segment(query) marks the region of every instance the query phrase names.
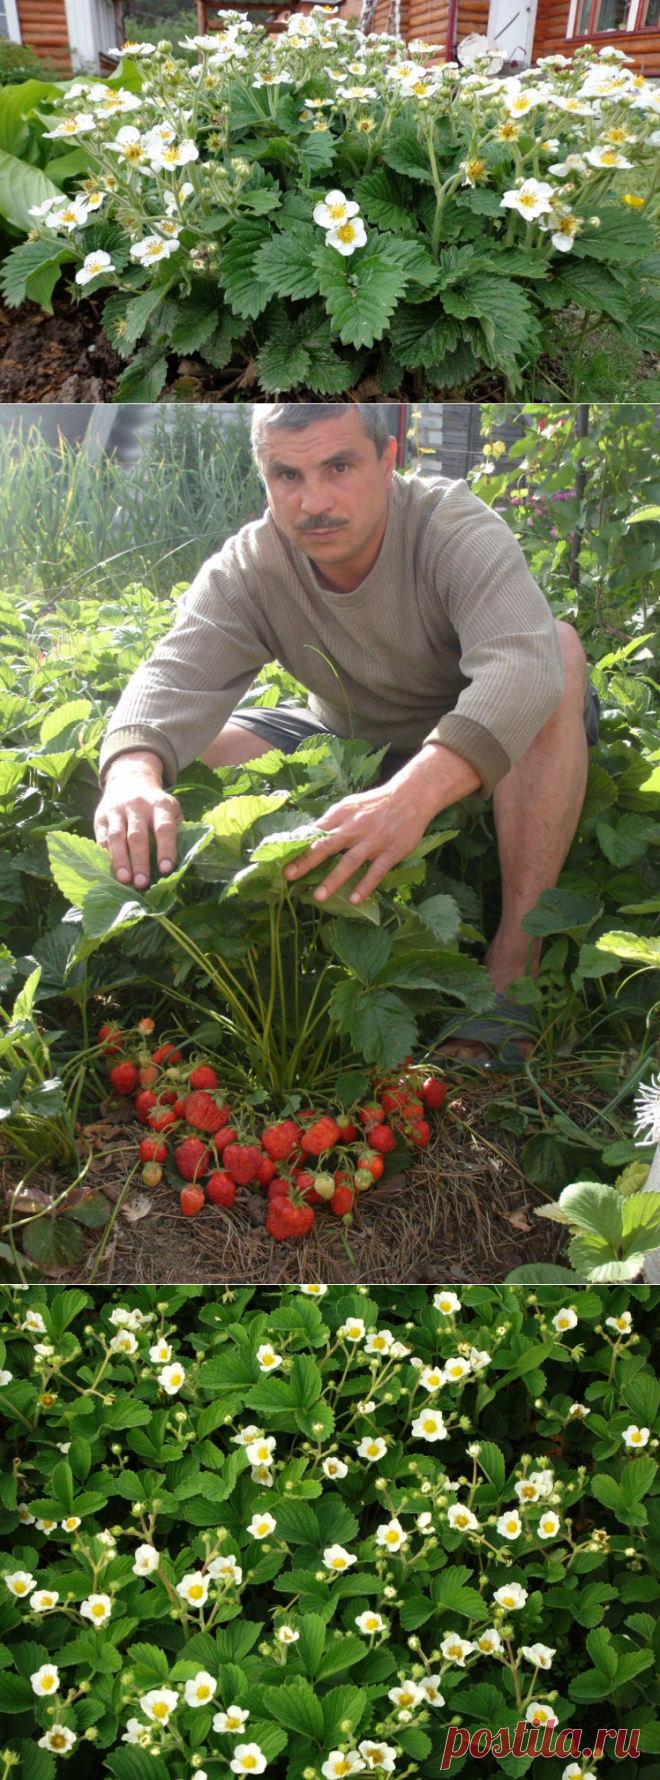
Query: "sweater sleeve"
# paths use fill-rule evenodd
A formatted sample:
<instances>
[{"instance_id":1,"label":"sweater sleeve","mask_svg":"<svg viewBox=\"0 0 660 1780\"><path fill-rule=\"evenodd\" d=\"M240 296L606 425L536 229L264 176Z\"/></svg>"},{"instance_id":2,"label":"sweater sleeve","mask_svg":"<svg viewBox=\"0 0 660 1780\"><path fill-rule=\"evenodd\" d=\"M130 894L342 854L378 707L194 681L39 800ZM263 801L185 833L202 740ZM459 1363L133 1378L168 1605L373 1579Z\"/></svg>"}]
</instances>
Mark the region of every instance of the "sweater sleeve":
<instances>
[{"instance_id":1,"label":"sweater sleeve","mask_svg":"<svg viewBox=\"0 0 660 1780\"><path fill-rule=\"evenodd\" d=\"M564 689L564 663L556 625L547 601L529 573L522 550L504 520L473 495L465 482L452 484L427 530L425 580L431 584L460 643L460 671L467 681L453 710L443 716L425 741L441 743L470 762L481 777L481 795L485 799L523 753L561 701Z\"/></svg>"},{"instance_id":2,"label":"sweater sleeve","mask_svg":"<svg viewBox=\"0 0 660 1780\"><path fill-rule=\"evenodd\" d=\"M100 754L101 778L114 758L132 750L145 748L161 756L165 784L174 785L183 767L199 756L224 726L261 667L273 657L267 638L261 632L243 581L235 551L236 539L230 539L221 552L204 564L190 589L181 597L175 626L158 644L149 660L133 674L110 719Z\"/></svg>"}]
</instances>

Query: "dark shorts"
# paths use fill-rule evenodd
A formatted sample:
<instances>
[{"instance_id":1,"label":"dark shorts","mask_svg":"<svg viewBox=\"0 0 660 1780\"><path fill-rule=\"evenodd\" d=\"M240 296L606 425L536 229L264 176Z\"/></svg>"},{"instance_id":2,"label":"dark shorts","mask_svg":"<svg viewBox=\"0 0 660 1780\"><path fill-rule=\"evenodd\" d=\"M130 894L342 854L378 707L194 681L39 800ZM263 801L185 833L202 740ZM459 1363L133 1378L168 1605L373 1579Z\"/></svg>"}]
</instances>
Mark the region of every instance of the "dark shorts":
<instances>
[{"instance_id":1,"label":"dark shorts","mask_svg":"<svg viewBox=\"0 0 660 1780\"><path fill-rule=\"evenodd\" d=\"M243 707L232 714L231 722L244 727L276 749L286 754L291 754L314 735L330 735L336 733L323 724L305 708L286 703L273 707ZM584 724L589 746L598 746L599 732L600 699L590 680L584 702ZM382 782L394 775L414 754L390 751L382 763L380 778Z\"/></svg>"}]
</instances>

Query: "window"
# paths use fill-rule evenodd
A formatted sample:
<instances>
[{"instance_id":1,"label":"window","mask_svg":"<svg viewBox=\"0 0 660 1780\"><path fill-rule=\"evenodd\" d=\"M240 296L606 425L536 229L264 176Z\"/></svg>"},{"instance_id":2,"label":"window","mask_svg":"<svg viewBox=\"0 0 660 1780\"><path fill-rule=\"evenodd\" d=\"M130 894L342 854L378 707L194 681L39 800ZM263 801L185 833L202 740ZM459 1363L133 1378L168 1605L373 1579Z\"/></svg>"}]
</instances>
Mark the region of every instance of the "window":
<instances>
[{"instance_id":1,"label":"window","mask_svg":"<svg viewBox=\"0 0 660 1780\"><path fill-rule=\"evenodd\" d=\"M638 28L658 28L660 21L660 0L642 0L638 22Z\"/></svg>"},{"instance_id":2,"label":"window","mask_svg":"<svg viewBox=\"0 0 660 1780\"><path fill-rule=\"evenodd\" d=\"M0 0L0 38L8 38L9 34L8 25L5 9L4 0Z\"/></svg>"},{"instance_id":3,"label":"window","mask_svg":"<svg viewBox=\"0 0 660 1780\"><path fill-rule=\"evenodd\" d=\"M627 31L632 28L633 20L632 15L637 9L637 0L578 0L567 35L590 38L601 35ZM660 0L643 0L643 4L658 11Z\"/></svg>"}]
</instances>

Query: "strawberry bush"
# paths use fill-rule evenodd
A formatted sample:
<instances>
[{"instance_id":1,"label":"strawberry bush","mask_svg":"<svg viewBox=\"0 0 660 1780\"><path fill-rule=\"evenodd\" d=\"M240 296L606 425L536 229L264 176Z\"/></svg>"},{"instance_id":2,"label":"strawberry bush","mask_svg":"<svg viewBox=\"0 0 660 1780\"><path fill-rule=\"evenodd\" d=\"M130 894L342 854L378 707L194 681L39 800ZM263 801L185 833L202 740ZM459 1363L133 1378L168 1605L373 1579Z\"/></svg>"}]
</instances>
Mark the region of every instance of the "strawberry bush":
<instances>
[{"instance_id":1,"label":"strawberry bush","mask_svg":"<svg viewBox=\"0 0 660 1780\"><path fill-rule=\"evenodd\" d=\"M660 1594L658 1292L647 1286L550 1288L358 1288L306 1285L292 1289L151 1286L89 1292L58 1287L0 1288L2 1455L0 1530L2 1776L30 1780L109 1775L116 1780L180 1780L266 1772L281 1780L334 1780L351 1774L437 1777L447 1744L459 1751L442 1771L469 1772L477 1749L484 1775L625 1776L656 1780L659 1773L657 1600ZM605 1725L610 1739L596 1764L585 1753Z\"/></svg>"},{"instance_id":2,"label":"strawberry bush","mask_svg":"<svg viewBox=\"0 0 660 1780\"><path fill-rule=\"evenodd\" d=\"M603 318L639 349L657 350L658 96L650 82L631 73L619 49L582 47L572 59L552 56L518 76L499 77L486 56L467 69L438 61L442 46L361 31L355 22L317 6L274 41L242 15L223 11L218 29L173 44L127 44L117 75L107 82L77 78L60 96L42 88L35 103L40 145L53 144L56 183L34 168L34 203L23 202L30 236L8 254L1 286L10 307L31 296L47 309L61 272L71 273L74 294L110 291L103 317L109 338L129 363L119 383L123 400L153 400L166 381L168 352L197 353L218 370L236 360L255 363L262 392L336 395L353 388L368 368L386 396L408 375L421 390L466 387L486 367L500 371L514 394L544 349L556 315L573 305L586 330Z\"/></svg>"}]
</instances>

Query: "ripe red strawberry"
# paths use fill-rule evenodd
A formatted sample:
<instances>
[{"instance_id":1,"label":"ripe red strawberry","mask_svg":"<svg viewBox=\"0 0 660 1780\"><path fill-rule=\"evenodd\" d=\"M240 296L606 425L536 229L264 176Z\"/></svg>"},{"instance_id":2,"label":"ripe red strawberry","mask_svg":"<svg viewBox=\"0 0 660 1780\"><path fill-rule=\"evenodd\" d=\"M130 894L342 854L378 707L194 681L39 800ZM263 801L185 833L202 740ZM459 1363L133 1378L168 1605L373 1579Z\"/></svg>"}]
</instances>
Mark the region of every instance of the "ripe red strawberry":
<instances>
[{"instance_id":1,"label":"ripe red strawberry","mask_svg":"<svg viewBox=\"0 0 660 1780\"><path fill-rule=\"evenodd\" d=\"M184 1216L191 1217L196 1215L203 1207L205 1203L205 1195L200 1186L192 1185L183 1188L180 1193L180 1205Z\"/></svg>"},{"instance_id":2,"label":"ripe red strawberry","mask_svg":"<svg viewBox=\"0 0 660 1780\"><path fill-rule=\"evenodd\" d=\"M260 1185L268 1187L277 1175L277 1164L272 1158L266 1155L262 1157L255 1174L256 1179Z\"/></svg>"},{"instance_id":3,"label":"ripe red strawberry","mask_svg":"<svg viewBox=\"0 0 660 1780\"><path fill-rule=\"evenodd\" d=\"M368 1172L373 1182L378 1181L382 1176L384 1169L384 1163L381 1155L367 1150L359 1157L358 1165L359 1169Z\"/></svg>"},{"instance_id":4,"label":"ripe red strawberry","mask_svg":"<svg viewBox=\"0 0 660 1780\"><path fill-rule=\"evenodd\" d=\"M330 1205L332 1212L339 1217L343 1217L352 1212L354 1201L353 1193L348 1185L341 1183L336 1186Z\"/></svg>"},{"instance_id":5,"label":"ripe red strawberry","mask_svg":"<svg viewBox=\"0 0 660 1780\"><path fill-rule=\"evenodd\" d=\"M135 1096L134 1103L135 1110L141 1123L146 1124L151 1109L157 1105L157 1095L150 1089L143 1089Z\"/></svg>"},{"instance_id":6,"label":"ripe red strawberry","mask_svg":"<svg viewBox=\"0 0 660 1780\"><path fill-rule=\"evenodd\" d=\"M245 1185L254 1177L261 1160L262 1151L254 1144L229 1143L223 1147L223 1165L227 1172L237 1184Z\"/></svg>"},{"instance_id":7,"label":"ripe red strawberry","mask_svg":"<svg viewBox=\"0 0 660 1780\"><path fill-rule=\"evenodd\" d=\"M431 1076L424 1081L421 1092L423 1100L427 1108L438 1111L443 1105L447 1091L445 1082Z\"/></svg>"},{"instance_id":8,"label":"ripe red strawberry","mask_svg":"<svg viewBox=\"0 0 660 1780\"><path fill-rule=\"evenodd\" d=\"M296 1191L300 1193L306 1204L314 1205L323 1203L322 1197L316 1192L316 1178L312 1170L302 1170L297 1173L295 1185Z\"/></svg>"},{"instance_id":9,"label":"ripe red strawberry","mask_svg":"<svg viewBox=\"0 0 660 1780\"><path fill-rule=\"evenodd\" d=\"M172 1106L176 1105L177 1095L175 1089L165 1089L160 1093L159 1098L162 1104Z\"/></svg>"},{"instance_id":10,"label":"ripe red strawberry","mask_svg":"<svg viewBox=\"0 0 660 1780\"><path fill-rule=\"evenodd\" d=\"M385 1124L378 1124L368 1132L367 1141L372 1148L382 1154L393 1150L396 1145L396 1136L391 1127Z\"/></svg>"},{"instance_id":11,"label":"ripe red strawberry","mask_svg":"<svg viewBox=\"0 0 660 1780\"><path fill-rule=\"evenodd\" d=\"M269 1157L276 1162L286 1160L299 1148L301 1133L300 1128L294 1120L283 1120L266 1127L262 1134L261 1142Z\"/></svg>"},{"instance_id":12,"label":"ripe red strawberry","mask_svg":"<svg viewBox=\"0 0 660 1780\"><path fill-rule=\"evenodd\" d=\"M161 1064L167 1061L168 1064L173 1065L177 1063L181 1060L181 1052L175 1049L170 1045L166 1043L158 1048L152 1055L151 1060L153 1064Z\"/></svg>"},{"instance_id":13,"label":"ripe red strawberry","mask_svg":"<svg viewBox=\"0 0 660 1780\"><path fill-rule=\"evenodd\" d=\"M183 1178L188 1181L196 1181L200 1175L204 1174L208 1168L210 1160L210 1152L200 1140L192 1138L187 1138L175 1149L175 1163L178 1171Z\"/></svg>"},{"instance_id":14,"label":"ripe red strawberry","mask_svg":"<svg viewBox=\"0 0 660 1780\"><path fill-rule=\"evenodd\" d=\"M358 1116L361 1124L368 1129L375 1124L382 1124L385 1118L385 1112L383 1106L377 1103L372 1103L358 1109Z\"/></svg>"},{"instance_id":15,"label":"ripe red strawberry","mask_svg":"<svg viewBox=\"0 0 660 1780\"><path fill-rule=\"evenodd\" d=\"M314 1207L303 1203L296 1204L291 1198L279 1197L270 1205L267 1220L267 1229L276 1240L293 1239L303 1236L309 1231L314 1222Z\"/></svg>"},{"instance_id":16,"label":"ripe red strawberry","mask_svg":"<svg viewBox=\"0 0 660 1780\"><path fill-rule=\"evenodd\" d=\"M290 1182L282 1177L277 1176L272 1179L268 1185L268 1197L269 1201L282 1197L288 1196L290 1189Z\"/></svg>"},{"instance_id":17,"label":"ripe red strawberry","mask_svg":"<svg viewBox=\"0 0 660 1780\"><path fill-rule=\"evenodd\" d=\"M198 1065L191 1073L189 1079L191 1090L215 1090L217 1086L217 1076L215 1071L210 1065Z\"/></svg>"},{"instance_id":18,"label":"ripe red strawberry","mask_svg":"<svg viewBox=\"0 0 660 1780\"><path fill-rule=\"evenodd\" d=\"M165 1143L159 1142L155 1136L154 1138L146 1138L140 1141L139 1150L140 1159L143 1163L152 1162L160 1163L166 1160L167 1154L167 1147Z\"/></svg>"},{"instance_id":19,"label":"ripe red strawberry","mask_svg":"<svg viewBox=\"0 0 660 1780\"><path fill-rule=\"evenodd\" d=\"M289 1229L286 1220L281 1217L280 1210L284 1200L280 1197L276 1197L269 1205L266 1226L269 1234L277 1241L287 1240L289 1234ZM313 1208L311 1208L313 1216Z\"/></svg>"},{"instance_id":20,"label":"ripe red strawberry","mask_svg":"<svg viewBox=\"0 0 660 1780\"><path fill-rule=\"evenodd\" d=\"M381 1104L385 1113L390 1114L404 1107L408 1100L408 1090L403 1088L385 1090L381 1096Z\"/></svg>"},{"instance_id":21,"label":"ripe red strawberry","mask_svg":"<svg viewBox=\"0 0 660 1780\"><path fill-rule=\"evenodd\" d=\"M185 1100L175 1099L173 1106L174 1113L177 1119L185 1119Z\"/></svg>"},{"instance_id":22,"label":"ripe red strawberry","mask_svg":"<svg viewBox=\"0 0 660 1780\"><path fill-rule=\"evenodd\" d=\"M117 1024L103 1024L98 1030L98 1041L103 1044L105 1052L107 1056L119 1054L126 1038Z\"/></svg>"},{"instance_id":23,"label":"ripe red strawberry","mask_svg":"<svg viewBox=\"0 0 660 1780\"><path fill-rule=\"evenodd\" d=\"M236 1141L238 1134L236 1128L229 1126L225 1126L213 1134L215 1149L222 1153L228 1146Z\"/></svg>"},{"instance_id":24,"label":"ripe red strawberry","mask_svg":"<svg viewBox=\"0 0 660 1780\"><path fill-rule=\"evenodd\" d=\"M225 1171L216 1171L210 1175L205 1184L206 1195L213 1204L230 1209L234 1202L236 1190L236 1184Z\"/></svg>"},{"instance_id":25,"label":"ripe red strawberry","mask_svg":"<svg viewBox=\"0 0 660 1780\"><path fill-rule=\"evenodd\" d=\"M429 1124L426 1120L418 1119L412 1123L409 1129L409 1134L413 1143L419 1147L426 1147L430 1139L430 1128Z\"/></svg>"},{"instance_id":26,"label":"ripe red strawberry","mask_svg":"<svg viewBox=\"0 0 660 1780\"><path fill-rule=\"evenodd\" d=\"M185 1099L185 1116L189 1124L194 1128L212 1134L228 1123L230 1112L228 1105L217 1106L209 1094L201 1088Z\"/></svg>"},{"instance_id":27,"label":"ripe red strawberry","mask_svg":"<svg viewBox=\"0 0 660 1780\"><path fill-rule=\"evenodd\" d=\"M154 1161L149 1161L145 1165L142 1171L142 1180L147 1187L154 1188L159 1185L162 1178L162 1169L159 1164Z\"/></svg>"},{"instance_id":28,"label":"ripe red strawberry","mask_svg":"<svg viewBox=\"0 0 660 1780\"><path fill-rule=\"evenodd\" d=\"M132 1063L122 1062L112 1067L110 1071L110 1081L115 1092L121 1096L127 1096L133 1094L138 1085L138 1071Z\"/></svg>"},{"instance_id":29,"label":"ripe red strawberry","mask_svg":"<svg viewBox=\"0 0 660 1780\"><path fill-rule=\"evenodd\" d=\"M147 1122L152 1130L160 1132L168 1129L177 1122L176 1117L172 1108L163 1106L156 1106L148 1115Z\"/></svg>"},{"instance_id":30,"label":"ripe red strawberry","mask_svg":"<svg viewBox=\"0 0 660 1780\"><path fill-rule=\"evenodd\" d=\"M424 1106L423 1102L415 1098L408 1098L402 1110L404 1119L413 1120L424 1117Z\"/></svg>"},{"instance_id":31,"label":"ripe red strawberry","mask_svg":"<svg viewBox=\"0 0 660 1780\"><path fill-rule=\"evenodd\" d=\"M328 1115L321 1115L303 1134L301 1141L301 1147L304 1153L317 1156L326 1150L332 1149L338 1141L340 1136L339 1128L335 1120Z\"/></svg>"},{"instance_id":32,"label":"ripe red strawberry","mask_svg":"<svg viewBox=\"0 0 660 1780\"><path fill-rule=\"evenodd\" d=\"M141 1087L145 1088L152 1087L158 1079L159 1072L157 1066L150 1064L141 1066L138 1072L138 1077Z\"/></svg>"},{"instance_id":33,"label":"ripe red strawberry","mask_svg":"<svg viewBox=\"0 0 660 1780\"><path fill-rule=\"evenodd\" d=\"M340 1134L339 1142L343 1144L349 1144L355 1141L358 1135L358 1129L351 1119L346 1115L339 1115L336 1121Z\"/></svg>"}]
</instances>

